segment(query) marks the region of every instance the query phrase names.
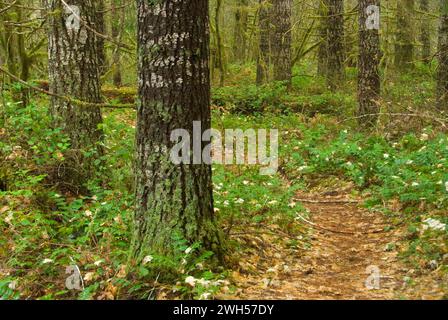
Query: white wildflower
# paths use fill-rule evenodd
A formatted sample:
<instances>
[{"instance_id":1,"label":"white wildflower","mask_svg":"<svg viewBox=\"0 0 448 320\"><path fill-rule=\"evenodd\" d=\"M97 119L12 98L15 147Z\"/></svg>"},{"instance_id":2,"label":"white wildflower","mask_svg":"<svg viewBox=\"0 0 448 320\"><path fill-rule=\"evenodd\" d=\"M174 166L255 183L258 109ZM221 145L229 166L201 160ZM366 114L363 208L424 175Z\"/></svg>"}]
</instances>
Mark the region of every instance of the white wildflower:
<instances>
[{"instance_id":1,"label":"white wildflower","mask_svg":"<svg viewBox=\"0 0 448 320\"><path fill-rule=\"evenodd\" d=\"M142 262L144 263L142 264L146 264L149 263L153 260L153 256L149 255L147 256L145 256Z\"/></svg>"},{"instance_id":2,"label":"white wildflower","mask_svg":"<svg viewBox=\"0 0 448 320\"><path fill-rule=\"evenodd\" d=\"M10 210L7 216L7 218L6 216L4 220L7 224L11 224L11 222L13 219L13 212L11 211Z\"/></svg>"},{"instance_id":3,"label":"white wildflower","mask_svg":"<svg viewBox=\"0 0 448 320\"><path fill-rule=\"evenodd\" d=\"M84 213L85 216L87 217L91 217L93 215L91 211L90 210L86 210Z\"/></svg>"},{"instance_id":4,"label":"white wildflower","mask_svg":"<svg viewBox=\"0 0 448 320\"><path fill-rule=\"evenodd\" d=\"M12 290L15 290L17 286L17 280L13 280L15 281L11 281L8 285L8 288Z\"/></svg>"},{"instance_id":5,"label":"white wildflower","mask_svg":"<svg viewBox=\"0 0 448 320\"><path fill-rule=\"evenodd\" d=\"M105 261L103 260L97 260L99 261L95 261L94 264L95 266L99 266Z\"/></svg>"},{"instance_id":6,"label":"white wildflower","mask_svg":"<svg viewBox=\"0 0 448 320\"><path fill-rule=\"evenodd\" d=\"M50 259L47 258L43 260L42 263L43 264L48 264L54 262L52 261L54 260Z\"/></svg>"},{"instance_id":7,"label":"white wildflower","mask_svg":"<svg viewBox=\"0 0 448 320\"><path fill-rule=\"evenodd\" d=\"M201 294L199 298L199 300L207 300L211 297L211 293L207 292L205 292Z\"/></svg>"},{"instance_id":8,"label":"white wildflower","mask_svg":"<svg viewBox=\"0 0 448 320\"><path fill-rule=\"evenodd\" d=\"M425 220L424 221L423 230L431 229L432 230L444 231L446 227L446 224L442 223L438 220L430 218L429 218Z\"/></svg>"},{"instance_id":9,"label":"white wildflower","mask_svg":"<svg viewBox=\"0 0 448 320\"><path fill-rule=\"evenodd\" d=\"M188 276L185 280L185 284L186 283L192 287L194 287L196 283L197 280L193 277L192 276Z\"/></svg>"}]
</instances>

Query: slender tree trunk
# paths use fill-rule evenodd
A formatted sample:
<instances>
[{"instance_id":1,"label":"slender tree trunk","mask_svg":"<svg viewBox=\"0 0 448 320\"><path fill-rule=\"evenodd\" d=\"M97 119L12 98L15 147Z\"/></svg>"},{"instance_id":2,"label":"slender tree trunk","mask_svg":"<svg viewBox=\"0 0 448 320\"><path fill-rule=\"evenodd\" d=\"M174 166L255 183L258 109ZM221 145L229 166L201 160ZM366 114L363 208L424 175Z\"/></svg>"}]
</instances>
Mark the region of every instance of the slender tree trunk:
<instances>
[{"instance_id":1,"label":"slender tree trunk","mask_svg":"<svg viewBox=\"0 0 448 320\"><path fill-rule=\"evenodd\" d=\"M431 58L431 54L430 25L430 20L427 15L430 11L429 6L429 0L420 0L420 10L425 14L422 19L421 24L420 40L422 47L421 55L421 59L426 63L429 63Z\"/></svg>"},{"instance_id":2,"label":"slender tree trunk","mask_svg":"<svg viewBox=\"0 0 448 320\"><path fill-rule=\"evenodd\" d=\"M220 24L222 4L222 0L217 0L217 2L215 12L215 21L216 43L216 61L219 71L219 85L221 88L224 84L225 76L223 52L223 46L222 41Z\"/></svg>"},{"instance_id":3,"label":"slender tree trunk","mask_svg":"<svg viewBox=\"0 0 448 320\"><path fill-rule=\"evenodd\" d=\"M291 26L292 0L273 0L272 15L273 35L272 45L273 53L274 75L274 80L279 81L286 81L289 85L291 81Z\"/></svg>"},{"instance_id":4,"label":"slender tree trunk","mask_svg":"<svg viewBox=\"0 0 448 320\"><path fill-rule=\"evenodd\" d=\"M246 57L247 45L247 38L248 16L247 8L248 6L248 0L237 0L237 6L235 14L235 23L234 36L233 51L235 60L240 62L244 62Z\"/></svg>"},{"instance_id":5,"label":"slender tree trunk","mask_svg":"<svg viewBox=\"0 0 448 320\"><path fill-rule=\"evenodd\" d=\"M437 108L442 111L448 112L448 2L444 0L440 0L440 21L438 33L438 52L437 56L438 60L437 81Z\"/></svg>"},{"instance_id":6,"label":"slender tree trunk","mask_svg":"<svg viewBox=\"0 0 448 320\"><path fill-rule=\"evenodd\" d=\"M97 21L99 16L98 11L102 7L97 0L72 0L70 10L59 0L48 0L48 13L49 72L50 91L57 95L64 96L91 103L98 103L102 101L100 93L100 75L102 64L100 47L102 42L94 32L101 23ZM62 128L70 139L72 154L68 156L65 174L62 178L66 183L79 187L83 185L94 173L94 156L85 156L82 150L92 150L101 153L101 149L98 145L102 137L102 133L98 126L102 121L100 107L87 107L77 104L76 105L58 97L52 96L50 109L53 120L53 126Z\"/></svg>"},{"instance_id":7,"label":"slender tree trunk","mask_svg":"<svg viewBox=\"0 0 448 320\"><path fill-rule=\"evenodd\" d=\"M318 48L317 55L318 62L317 69L317 74L320 76L325 76L327 73L328 51L328 14L329 10L328 1L330 0L319 0L319 7L318 11L319 21L319 25L318 30L320 43Z\"/></svg>"},{"instance_id":8,"label":"slender tree trunk","mask_svg":"<svg viewBox=\"0 0 448 320\"><path fill-rule=\"evenodd\" d=\"M380 60L380 45L379 30L371 25L367 28L369 16L372 17L372 11L368 10L376 7L379 13L380 4L380 0L359 0L359 49L358 94L358 100L359 106L358 113L360 125L368 128L374 126L378 118L377 113L379 112L380 84L379 66Z\"/></svg>"},{"instance_id":9,"label":"slender tree trunk","mask_svg":"<svg viewBox=\"0 0 448 320\"><path fill-rule=\"evenodd\" d=\"M328 68L327 80L328 86L332 89L336 89L344 78L344 59L345 55L344 48L344 6L343 0L329 0L328 37L328 61L327 70Z\"/></svg>"},{"instance_id":10,"label":"slender tree trunk","mask_svg":"<svg viewBox=\"0 0 448 320\"><path fill-rule=\"evenodd\" d=\"M119 12L117 7L122 5L122 0L111 0L111 11L112 15L111 20L111 31L112 37L117 43L121 43L124 28L125 18L125 9L121 8ZM116 45L112 54L113 64L113 82L116 87L122 87L121 55L120 46Z\"/></svg>"},{"instance_id":11,"label":"slender tree trunk","mask_svg":"<svg viewBox=\"0 0 448 320\"><path fill-rule=\"evenodd\" d=\"M414 44L415 40L414 31L414 24L413 20L414 12L414 0L398 0L397 3L396 14L397 24L396 28L395 61L395 65L397 69L402 70L407 70L412 67L414 56Z\"/></svg>"},{"instance_id":12,"label":"slender tree trunk","mask_svg":"<svg viewBox=\"0 0 448 320\"><path fill-rule=\"evenodd\" d=\"M138 0L139 87L139 103L137 112L136 155L135 173L136 179L136 205L131 257L138 263L145 255L153 254L171 257L179 254L173 241L175 237L183 239L191 244L200 242L204 249L212 250L220 257L220 242L214 215L212 193L211 166L199 161L202 164L173 163L169 154L176 142L171 141L171 133L177 129L185 129L194 141L186 145L189 152L193 152L194 143L203 148L207 143L200 143L202 133L210 127L210 101L208 0L183 1L169 0L161 2L150 2L146 0ZM193 121L200 121L202 129L199 138L193 136Z\"/></svg>"},{"instance_id":13,"label":"slender tree trunk","mask_svg":"<svg viewBox=\"0 0 448 320\"><path fill-rule=\"evenodd\" d=\"M257 85L261 85L269 80L270 58L270 23L269 14L270 6L269 1L259 0L259 19L258 23L259 27L259 49L257 61L257 70L256 81Z\"/></svg>"},{"instance_id":14,"label":"slender tree trunk","mask_svg":"<svg viewBox=\"0 0 448 320\"><path fill-rule=\"evenodd\" d=\"M28 81L30 73L30 69L31 65L30 60L26 51L24 29L21 25L24 19L22 9L22 1L19 0L15 2L15 6L10 9L11 13L7 11L3 13L1 19L4 24L4 29L2 43L5 50L5 56L8 69L10 73L24 81ZM12 97L16 102L20 102L22 106L26 106L29 101L29 96L30 92L28 88L22 86L19 90L12 89ZM16 82L16 79L10 79L11 83Z\"/></svg>"},{"instance_id":15,"label":"slender tree trunk","mask_svg":"<svg viewBox=\"0 0 448 320\"><path fill-rule=\"evenodd\" d=\"M95 23L95 30L97 33L96 37L97 55L99 60L100 72L100 76L104 76L108 70L108 64L106 51L105 44L105 37L107 37L107 30L105 18L104 19L105 13L105 9L104 0L96 0L94 4L95 8L95 15L94 19Z\"/></svg>"},{"instance_id":16,"label":"slender tree trunk","mask_svg":"<svg viewBox=\"0 0 448 320\"><path fill-rule=\"evenodd\" d=\"M348 67L356 67L358 60L358 42L357 23L358 25L357 17L350 16L349 18L345 20L344 27L345 43L344 48L345 46L345 62ZM349 6L352 6L352 2L351 1ZM352 7L350 7L351 11Z\"/></svg>"}]
</instances>

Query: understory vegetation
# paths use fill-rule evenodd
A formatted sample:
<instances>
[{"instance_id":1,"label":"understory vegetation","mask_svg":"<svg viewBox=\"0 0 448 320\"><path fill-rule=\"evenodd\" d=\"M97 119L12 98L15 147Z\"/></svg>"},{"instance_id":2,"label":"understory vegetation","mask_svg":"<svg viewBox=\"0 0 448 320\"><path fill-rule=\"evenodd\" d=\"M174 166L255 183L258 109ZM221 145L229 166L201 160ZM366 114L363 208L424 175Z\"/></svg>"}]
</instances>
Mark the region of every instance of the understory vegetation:
<instances>
[{"instance_id":1,"label":"understory vegetation","mask_svg":"<svg viewBox=\"0 0 448 320\"><path fill-rule=\"evenodd\" d=\"M404 228L402 243L390 243L389 249L399 247L403 263L416 271L415 278L408 281L411 286L418 281L418 275L432 273L448 275L448 137L445 122L426 112L427 106L433 104L433 67L420 65L409 74L389 79L390 85L382 92L381 115L377 129L372 132L362 131L353 116L356 105L356 71L349 70L346 86L335 94L326 88L324 79L308 75L313 67L305 61L293 70L292 88L288 91L281 81L258 87L251 84L253 65L231 65L224 87L212 89L212 113L213 127L222 130L226 128L278 128L280 135L280 167L277 174L270 176L259 175L257 166L213 165L213 184L215 211L224 241L226 263L217 267L209 262L213 253L201 250L201 243L188 243L181 235L173 234L173 240L178 253L174 258L147 255L141 265L131 267L128 262L134 204L133 175L135 116L134 110L105 110L102 128L105 134L104 154L95 161L95 177L88 182L88 194L80 195L58 179L67 169L65 159L71 156L69 140L61 130L50 126L47 97L36 94L25 108L17 105L6 90L2 91L3 107L0 112L0 178L7 183L0 192L0 299L142 299L179 298L210 299L214 297L231 296L239 290L233 275L240 260L254 246L251 232L266 232L285 241L288 247L299 251L310 250L309 239L311 235L300 217L307 217L308 213L301 202L294 199L298 191L347 192L354 198L362 198L364 207L390 217L394 222L389 228ZM75 265L83 276L82 290L68 290L65 283L71 274L66 268ZM112 92L111 103L124 99L132 101L135 90L126 87L124 98Z\"/></svg>"}]
</instances>

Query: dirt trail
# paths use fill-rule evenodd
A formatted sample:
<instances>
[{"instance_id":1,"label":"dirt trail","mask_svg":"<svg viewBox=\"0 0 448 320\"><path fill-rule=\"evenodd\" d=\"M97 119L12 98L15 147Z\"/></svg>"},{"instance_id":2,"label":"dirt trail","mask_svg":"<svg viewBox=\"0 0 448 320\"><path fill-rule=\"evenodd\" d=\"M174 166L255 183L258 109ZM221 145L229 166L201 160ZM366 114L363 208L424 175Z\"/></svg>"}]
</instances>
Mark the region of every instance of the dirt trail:
<instances>
[{"instance_id":1,"label":"dirt trail","mask_svg":"<svg viewBox=\"0 0 448 320\"><path fill-rule=\"evenodd\" d=\"M324 197L318 198L314 195L297 195L302 199L309 199L313 202L304 202L305 207L310 211L310 220L300 222L308 224L312 228L311 247L301 256L295 257L290 260L287 272L276 272L269 283L262 291L255 283L262 281L266 282L266 273L254 276L249 280L240 293L240 297L244 299L395 299L400 298L399 292L403 284L403 269L399 262L395 251L386 249L388 244L395 243L398 238L397 231L384 231L384 227L390 225L382 213L374 213L361 208L357 204L341 202L345 197ZM370 274L365 269L370 266L374 266L378 268L380 275L380 289L368 289L364 283Z\"/></svg>"}]
</instances>

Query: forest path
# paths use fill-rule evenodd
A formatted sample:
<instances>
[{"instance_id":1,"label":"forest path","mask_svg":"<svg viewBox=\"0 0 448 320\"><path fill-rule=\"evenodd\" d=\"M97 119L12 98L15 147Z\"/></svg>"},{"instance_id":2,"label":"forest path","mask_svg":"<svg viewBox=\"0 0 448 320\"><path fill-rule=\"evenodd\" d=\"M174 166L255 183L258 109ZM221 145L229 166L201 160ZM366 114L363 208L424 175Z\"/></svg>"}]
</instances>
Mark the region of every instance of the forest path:
<instances>
[{"instance_id":1,"label":"forest path","mask_svg":"<svg viewBox=\"0 0 448 320\"><path fill-rule=\"evenodd\" d=\"M348 200L348 196L340 196L326 197L307 194L298 194L297 198L304 199L304 206L310 211L310 220L303 220L298 222L307 224L312 229L311 246L302 256L293 257L288 263L287 272L271 270L272 275L266 275L270 272L251 277L242 287L239 298L246 299L357 299L395 299L400 298L399 292L403 284L404 270L398 259L396 251L386 249L390 243L395 243L398 239L398 230L385 231L385 227L391 225L382 213L371 212ZM366 281L377 269L379 273L379 289L367 289ZM264 281L264 286L254 285ZM366 271L369 266L372 268L370 272ZM374 286L374 281L368 282Z\"/></svg>"}]
</instances>

